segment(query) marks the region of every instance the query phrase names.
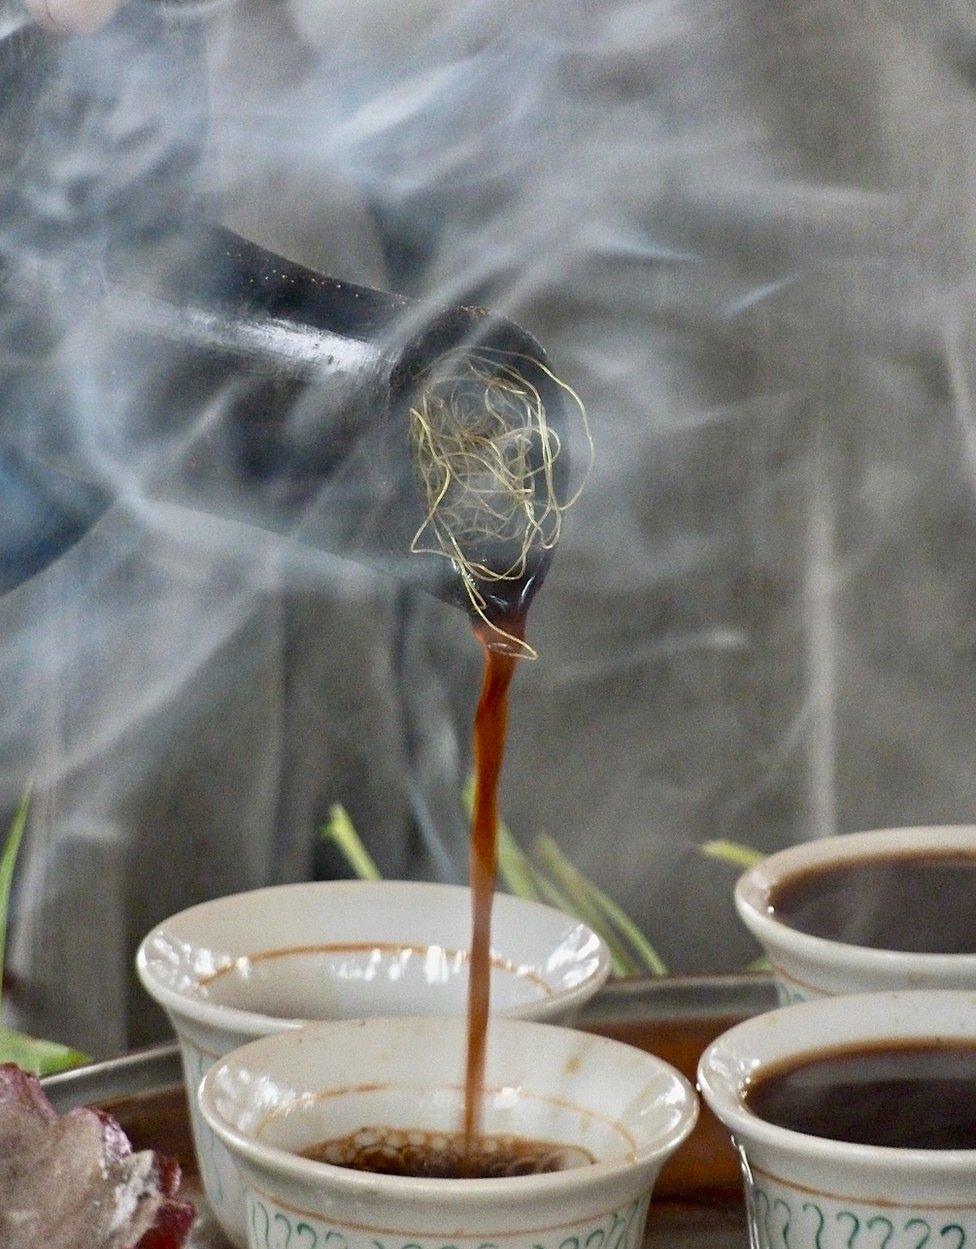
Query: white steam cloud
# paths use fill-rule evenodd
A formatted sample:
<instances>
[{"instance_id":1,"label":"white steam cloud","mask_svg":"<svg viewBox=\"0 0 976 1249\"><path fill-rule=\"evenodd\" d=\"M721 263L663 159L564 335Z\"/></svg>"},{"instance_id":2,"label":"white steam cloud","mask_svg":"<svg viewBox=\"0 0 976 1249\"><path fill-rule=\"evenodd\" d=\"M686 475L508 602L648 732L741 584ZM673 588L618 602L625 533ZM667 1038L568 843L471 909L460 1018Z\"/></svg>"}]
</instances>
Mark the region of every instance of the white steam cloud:
<instances>
[{"instance_id":1,"label":"white steam cloud","mask_svg":"<svg viewBox=\"0 0 976 1249\"><path fill-rule=\"evenodd\" d=\"M478 662L460 614L314 548L290 549L227 518L164 506L147 487L187 429L133 430L133 360L110 360L84 311L105 241L126 230L155 255L208 213L281 255L342 279L402 291L430 304L483 303L528 326L588 405L598 461L530 620L541 661L519 674L503 809L524 841L545 830L635 916L676 970L744 966L752 949L732 928L728 878L697 859L694 844L720 835L768 849L805 837L882 824L972 819L974 483L973 308L976 18L960 4L673 0L363 4L293 0L202 9L142 1L93 39L55 47L40 86L7 108L2 258L16 269L59 258L78 279L23 342L24 285L4 310L0 453L52 462L52 428L115 503L73 549L0 598L0 784L8 806L31 775L41 794L17 911L13 969L27 986L19 1010L32 1028L57 1031L57 983L104 957L113 989L73 1003L76 1042L108 1049L144 1035L143 1008L125 989L129 946L157 917L197 897L309 872L313 827L333 800L347 803L385 871L462 875L465 831L458 804ZM43 368L50 408L31 414L17 396ZM220 387L194 415L197 437L227 397ZM20 485L20 533L40 522Z\"/></svg>"}]
</instances>

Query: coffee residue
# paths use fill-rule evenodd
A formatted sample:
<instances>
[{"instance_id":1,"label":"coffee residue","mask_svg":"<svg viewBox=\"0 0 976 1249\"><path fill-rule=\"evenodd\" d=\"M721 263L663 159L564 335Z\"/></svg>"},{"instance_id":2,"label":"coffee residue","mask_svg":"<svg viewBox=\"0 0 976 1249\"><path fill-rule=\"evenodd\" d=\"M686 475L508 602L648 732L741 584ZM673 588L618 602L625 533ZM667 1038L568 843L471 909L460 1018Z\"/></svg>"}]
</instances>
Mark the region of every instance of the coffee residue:
<instances>
[{"instance_id":1,"label":"coffee residue","mask_svg":"<svg viewBox=\"0 0 976 1249\"><path fill-rule=\"evenodd\" d=\"M350 1169L385 1175L433 1179L482 1179L544 1174L592 1164L595 1158L586 1149L511 1135L480 1135L469 1139L464 1133L444 1133L376 1127L365 1127L345 1137L319 1142L302 1151L302 1157Z\"/></svg>"}]
</instances>

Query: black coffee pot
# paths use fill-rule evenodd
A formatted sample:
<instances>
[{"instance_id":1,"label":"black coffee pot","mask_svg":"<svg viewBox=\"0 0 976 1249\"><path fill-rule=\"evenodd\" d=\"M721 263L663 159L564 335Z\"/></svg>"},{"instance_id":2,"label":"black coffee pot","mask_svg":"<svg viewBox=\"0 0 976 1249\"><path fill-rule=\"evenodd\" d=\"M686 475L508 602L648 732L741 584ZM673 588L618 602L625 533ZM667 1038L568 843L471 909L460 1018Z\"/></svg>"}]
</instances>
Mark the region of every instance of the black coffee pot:
<instances>
[{"instance_id":1,"label":"black coffee pot","mask_svg":"<svg viewBox=\"0 0 976 1249\"><path fill-rule=\"evenodd\" d=\"M81 536L118 497L135 492L141 503L163 502L271 529L375 566L465 607L470 601L455 568L445 558L410 554L410 544L427 511L411 463L408 416L421 382L445 351L473 351L517 373L538 391L557 437L565 420L564 403L541 346L517 324L476 307L438 308L331 278L282 258L214 224L218 206L199 189L206 139L206 105L199 34L180 12L135 0L102 32L86 39L64 39L20 29L0 40L1 154L6 170L0 203L0 466L0 593L39 571ZM550 551L536 551L518 582L479 584L489 619L523 612L548 569ZM511 552L485 549L484 561L504 568ZM567 461L563 453L556 464L557 487L564 485Z\"/></svg>"}]
</instances>

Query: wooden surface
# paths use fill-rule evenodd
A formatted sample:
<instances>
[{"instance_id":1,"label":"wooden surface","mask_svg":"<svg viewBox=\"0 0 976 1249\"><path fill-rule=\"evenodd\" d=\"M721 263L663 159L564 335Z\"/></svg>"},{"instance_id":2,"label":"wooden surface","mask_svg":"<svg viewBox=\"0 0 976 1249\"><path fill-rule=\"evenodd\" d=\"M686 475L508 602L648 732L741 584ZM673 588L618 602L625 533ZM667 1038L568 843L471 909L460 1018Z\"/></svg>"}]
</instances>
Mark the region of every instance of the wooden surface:
<instances>
[{"instance_id":1,"label":"wooden surface","mask_svg":"<svg viewBox=\"0 0 976 1249\"><path fill-rule=\"evenodd\" d=\"M738 1163L723 1129L704 1107L694 1133L662 1172L654 1191L644 1249L746 1249L747 1244ZM136 1148L155 1148L178 1159L183 1169L187 1194L197 1207L201 1216L191 1241L191 1249L228 1249L228 1244L213 1221L199 1186L189 1127L185 1088L179 1084L104 1105L118 1119ZM693 1081L699 1056L706 1045L736 1020L716 1018L612 1024L593 1029L663 1057Z\"/></svg>"},{"instance_id":2,"label":"wooden surface","mask_svg":"<svg viewBox=\"0 0 976 1249\"><path fill-rule=\"evenodd\" d=\"M644 1249L748 1249L748 1236L741 1207L736 1204L705 1205L659 1200L656 1193L650 1207L644 1245Z\"/></svg>"}]
</instances>

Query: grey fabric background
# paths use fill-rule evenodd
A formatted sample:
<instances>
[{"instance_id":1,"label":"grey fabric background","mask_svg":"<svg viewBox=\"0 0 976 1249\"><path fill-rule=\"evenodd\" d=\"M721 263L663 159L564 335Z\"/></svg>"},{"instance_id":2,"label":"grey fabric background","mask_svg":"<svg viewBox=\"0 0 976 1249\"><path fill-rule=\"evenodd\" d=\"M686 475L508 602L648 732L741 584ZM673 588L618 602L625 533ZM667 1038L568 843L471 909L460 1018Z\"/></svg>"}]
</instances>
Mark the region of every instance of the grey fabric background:
<instances>
[{"instance_id":1,"label":"grey fabric background","mask_svg":"<svg viewBox=\"0 0 976 1249\"><path fill-rule=\"evenodd\" d=\"M722 0L397 5L252 1L203 19L211 119L208 171L228 225L284 255L353 281L500 307L534 331L590 409L597 460L530 623L541 658L519 672L502 806L523 841L544 830L638 920L674 971L741 968L755 955L731 912L732 871L700 858L700 842L724 836L768 850L809 837L874 826L974 818L974 546L973 300L976 19L967 4ZM461 786L480 662L461 615L338 562L295 563L263 537L200 531L139 508L111 513L70 555L0 602L3 791L11 801L28 774L39 776L39 794L17 895L11 954L14 1021L104 1054L149 1039L162 1026L133 985L130 957L140 934L168 912L210 895L336 868L314 854L314 827L334 800L345 803L385 873L459 877L465 869Z\"/></svg>"}]
</instances>

